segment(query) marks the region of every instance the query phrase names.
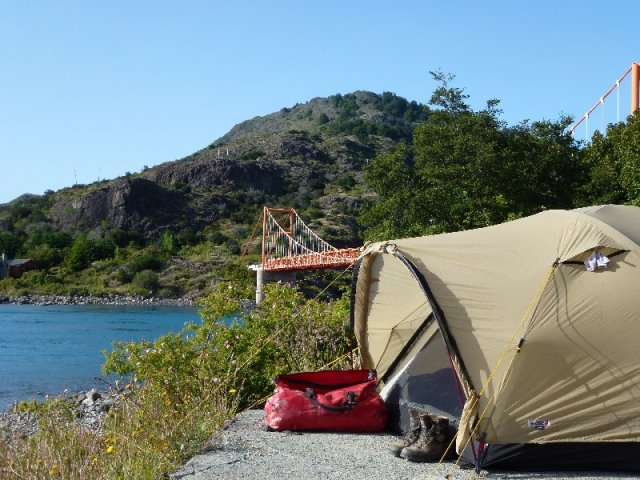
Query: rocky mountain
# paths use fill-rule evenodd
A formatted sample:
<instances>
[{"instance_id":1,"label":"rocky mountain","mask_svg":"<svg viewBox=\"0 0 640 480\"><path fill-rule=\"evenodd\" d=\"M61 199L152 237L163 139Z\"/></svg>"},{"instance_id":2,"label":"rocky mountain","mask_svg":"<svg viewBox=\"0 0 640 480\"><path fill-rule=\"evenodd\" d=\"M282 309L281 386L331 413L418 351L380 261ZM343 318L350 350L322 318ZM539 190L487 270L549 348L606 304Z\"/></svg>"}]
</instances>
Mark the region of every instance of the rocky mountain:
<instances>
[{"instance_id":1,"label":"rocky mountain","mask_svg":"<svg viewBox=\"0 0 640 480\"><path fill-rule=\"evenodd\" d=\"M305 221L331 243L338 245L357 244L359 240L356 216L363 199L370 195L364 184L363 168L371 158L388 150L401 141L411 141L411 133L416 123L426 119L428 108L390 93L378 94L360 91L354 93L314 99L266 116L253 118L235 126L228 133L205 148L183 159L158 165L138 173L89 185L79 185L42 196L26 196L0 207L0 230L28 231L45 226L73 235L81 231L97 239L105 230L114 228L136 232L152 240L164 231L178 232L188 229L209 234L230 224L253 225L263 205L296 208Z\"/></svg>"}]
</instances>

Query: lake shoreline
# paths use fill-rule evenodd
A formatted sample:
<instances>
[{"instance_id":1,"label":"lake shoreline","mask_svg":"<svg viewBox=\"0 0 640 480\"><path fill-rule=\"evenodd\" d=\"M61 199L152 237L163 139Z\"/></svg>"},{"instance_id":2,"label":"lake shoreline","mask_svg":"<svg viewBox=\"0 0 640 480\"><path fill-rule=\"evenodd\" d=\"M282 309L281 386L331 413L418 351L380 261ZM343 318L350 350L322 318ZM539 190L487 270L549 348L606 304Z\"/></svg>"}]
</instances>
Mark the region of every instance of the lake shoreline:
<instances>
[{"instance_id":1,"label":"lake shoreline","mask_svg":"<svg viewBox=\"0 0 640 480\"><path fill-rule=\"evenodd\" d=\"M162 306L191 307L196 305L197 299L197 295L189 295L177 298L167 298L147 297L140 295L131 295L110 294L101 296L83 295L75 296L53 295L27 295L14 297L0 295L0 304L27 305L37 305L41 306L56 305L139 305L146 306L155 305Z\"/></svg>"},{"instance_id":2,"label":"lake shoreline","mask_svg":"<svg viewBox=\"0 0 640 480\"><path fill-rule=\"evenodd\" d=\"M119 384L105 389L91 389L70 393L66 392L58 396L47 398L61 399L68 403L74 413L74 421L83 428L96 433L101 433L103 422L109 411L131 392ZM28 409L29 401L16 401L7 408L0 411L0 439L7 443L11 442L14 436L25 438L35 435L39 429L38 424L39 414Z\"/></svg>"}]
</instances>

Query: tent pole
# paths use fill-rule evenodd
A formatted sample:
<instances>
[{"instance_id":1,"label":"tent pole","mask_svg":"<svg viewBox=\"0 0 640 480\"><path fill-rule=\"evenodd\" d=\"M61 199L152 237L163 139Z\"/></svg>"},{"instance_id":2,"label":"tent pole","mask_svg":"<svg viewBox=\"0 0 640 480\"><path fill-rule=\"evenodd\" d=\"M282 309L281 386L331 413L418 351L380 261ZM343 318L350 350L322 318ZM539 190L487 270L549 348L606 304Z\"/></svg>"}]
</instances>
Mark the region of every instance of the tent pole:
<instances>
[{"instance_id":1,"label":"tent pole","mask_svg":"<svg viewBox=\"0 0 640 480\"><path fill-rule=\"evenodd\" d=\"M449 330L444 314L436 300L423 274L417 269L413 263L396 250L392 254L401 261L410 271L419 284L431 306L435 318L442 333L448 352L454 354L461 370L458 374L463 376L467 386L471 385L470 378L467 370L456 343Z\"/></svg>"}]
</instances>

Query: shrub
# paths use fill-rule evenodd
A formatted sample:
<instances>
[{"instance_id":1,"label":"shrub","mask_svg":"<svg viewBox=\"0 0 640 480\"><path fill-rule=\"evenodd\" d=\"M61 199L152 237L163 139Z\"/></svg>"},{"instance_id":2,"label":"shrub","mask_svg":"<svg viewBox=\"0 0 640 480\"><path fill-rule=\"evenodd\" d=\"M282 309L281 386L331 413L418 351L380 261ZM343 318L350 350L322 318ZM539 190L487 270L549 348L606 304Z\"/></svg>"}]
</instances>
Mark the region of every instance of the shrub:
<instances>
[{"instance_id":1,"label":"shrub","mask_svg":"<svg viewBox=\"0 0 640 480\"><path fill-rule=\"evenodd\" d=\"M132 284L139 289L144 291L144 293L149 293L153 294L157 291L160 285L159 277L157 273L151 270L142 270L135 275L132 281Z\"/></svg>"},{"instance_id":2,"label":"shrub","mask_svg":"<svg viewBox=\"0 0 640 480\"><path fill-rule=\"evenodd\" d=\"M323 113L320 114L317 120L318 125L323 125L329 122L329 118L327 114L323 112Z\"/></svg>"},{"instance_id":3,"label":"shrub","mask_svg":"<svg viewBox=\"0 0 640 480\"><path fill-rule=\"evenodd\" d=\"M182 334L173 334L162 337L153 343L118 343L105 364L105 373L133 374L141 380L161 383L172 396L186 391L195 396L201 396L218 383L238 394L239 408L245 408L260 400L271 391L273 376L286 372L318 369L347 352L349 343L347 330L348 296L332 302L305 299L299 291L284 285L270 284L265 285L265 298L261 307L244 313L243 306L255 294L252 286L226 282L217 284L214 292L201 302L202 325L190 324ZM342 367L348 363L343 360Z\"/></svg>"},{"instance_id":4,"label":"shrub","mask_svg":"<svg viewBox=\"0 0 640 480\"><path fill-rule=\"evenodd\" d=\"M233 396L229 398L226 391L210 395L205 403L186 394L171 399L159 385L149 383L142 385L132 383L127 386L127 396L109 412L101 433L89 431L71 420L74 405L64 399L49 400L41 404L27 404L23 407L39 415L39 432L31 438L15 438L7 445L0 440L0 476L4 479L64 479L71 480L154 479L165 478L191 456L200 452L211 436L236 409Z\"/></svg>"},{"instance_id":5,"label":"shrub","mask_svg":"<svg viewBox=\"0 0 640 480\"><path fill-rule=\"evenodd\" d=\"M80 234L75 238L71 247L67 261L67 265L70 270L76 272L85 269L90 263L92 259L92 247L85 235Z\"/></svg>"},{"instance_id":6,"label":"shrub","mask_svg":"<svg viewBox=\"0 0 640 480\"><path fill-rule=\"evenodd\" d=\"M209 235L209 241L216 245L222 245L227 239L228 241L228 237L221 232L220 231L216 231Z\"/></svg>"},{"instance_id":7,"label":"shrub","mask_svg":"<svg viewBox=\"0 0 640 480\"><path fill-rule=\"evenodd\" d=\"M64 259L62 253L58 248L54 248L46 244L42 244L35 247L31 250L27 252L27 257L33 260L39 268L48 269L56 265L59 265Z\"/></svg>"},{"instance_id":8,"label":"shrub","mask_svg":"<svg viewBox=\"0 0 640 480\"><path fill-rule=\"evenodd\" d=\"M228 239L222 244L226 247L230 254L235 255L237 255L241 253L241 248L238 242L233 239Z\"/></svg>"},{"instance_id":9,"label":"shrub","mask_svg":"<svg viewBox=\"0 0 640 480\"><path fill-rule=\"evenodd\" d=\"M350 190L352 188L356 185L356 181L353 175L351 174L344 174L337 178L335 182L336 185L346 190Z\"/></svg>"},{"instance_id":10,"label":"shrub","mask_svg":"<svg viewBox=\"0 0 640 480\"><path fill-rule=\"evenodd\" d=\"M109 238L104 238L93 241L94 255L94 259L97 260L112 258L114 257L117 246L113 240Z\"/></svg>"},{"instance_id":11,"label":"shrub","mask_svg":"<svg viewBox=\"0 0 640 480\"><path fill-rule=\"evenodd\" d=\"M133 258L130 266L133 273L137 273L146 270L151 270L156 271L161 269L164 263L163 260L156 255L148 252L140 254Z\"/></svg>"}]
</instances>

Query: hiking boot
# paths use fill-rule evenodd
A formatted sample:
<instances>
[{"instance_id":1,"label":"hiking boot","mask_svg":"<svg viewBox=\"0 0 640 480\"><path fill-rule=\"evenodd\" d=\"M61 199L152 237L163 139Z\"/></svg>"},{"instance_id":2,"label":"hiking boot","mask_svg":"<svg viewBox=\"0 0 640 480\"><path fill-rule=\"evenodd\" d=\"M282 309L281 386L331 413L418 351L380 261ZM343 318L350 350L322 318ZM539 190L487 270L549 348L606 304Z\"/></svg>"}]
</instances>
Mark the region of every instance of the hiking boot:
<instances>
[{"instance_id":1,"label":"hiking boot","mask_svg":"<svg viewBox=\"0 0 640 480\"><path fill-rule=\"evenodd\" d=\"M423 428L420 419L421 415L417 411L409 409L409 428L403 437L390 446L390 450L393 455L400 456L402 449L411 445L417 441ZM428 422L431 422L430 418Z\"/></svg>"},{"instance_id":2,"label":"hiking boot","mask_svg":"<svg viewBox=\"0 0 640 480\"><path fill-rule=\"evenodd\" d=\"M447 449L449 437L449 419L445 417L437 417L433 422L431 428L422 430L420 436L416 442L409 446L402 449L400 456L410 461L417 462L431 462L438 461L443 455ZM424 421L423 426L427 424Z\"/></svg>"}]
</instances>

